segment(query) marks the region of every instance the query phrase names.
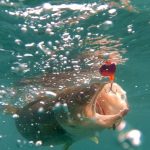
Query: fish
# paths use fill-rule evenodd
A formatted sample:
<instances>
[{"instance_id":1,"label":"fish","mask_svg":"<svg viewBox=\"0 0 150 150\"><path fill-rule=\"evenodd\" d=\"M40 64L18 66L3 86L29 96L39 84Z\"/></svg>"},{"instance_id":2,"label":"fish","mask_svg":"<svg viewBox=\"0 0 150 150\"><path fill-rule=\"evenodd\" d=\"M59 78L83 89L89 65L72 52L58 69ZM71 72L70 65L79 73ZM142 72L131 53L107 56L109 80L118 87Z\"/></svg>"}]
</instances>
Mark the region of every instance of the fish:
<instances>
[{"instance_id":1,"label":"fish","mask_svg":"<svg viewBox=\"0 0 150 150\"><path fill-rule=\"evenodd\" d=\"M48 146L49 145L57 145L62 144L64 145L63 150L68 150L72 144L82 139L86 138L91 140L98 144L99 142L99 138L98 134L105 129L114 129L118 126L121 121L127 114L129 110L129 106L127 100L126 92L122 88L120 85L114 82L111 92L110 90L111 82L103 82L95 83L87 84L79 86L73 86L57 92L55 96L51 97L42 95L37 96L35 101L30 102L21 108L7 104L8 105L3 105L3 111L8 114L15 115L15 124L19 133L26 139L35 143L38 141L42 141L42 145Z\"/></svg>"}]
</instances>

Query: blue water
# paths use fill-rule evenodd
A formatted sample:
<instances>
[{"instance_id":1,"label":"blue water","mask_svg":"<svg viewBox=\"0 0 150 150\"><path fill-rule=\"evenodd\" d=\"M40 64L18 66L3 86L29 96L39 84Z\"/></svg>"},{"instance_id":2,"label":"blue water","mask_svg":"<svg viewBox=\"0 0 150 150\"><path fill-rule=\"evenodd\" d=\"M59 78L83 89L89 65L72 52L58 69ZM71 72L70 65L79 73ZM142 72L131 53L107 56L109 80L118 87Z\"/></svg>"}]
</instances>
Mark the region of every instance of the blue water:
<instances>
[{"instance_id":1,"label":"blue water","mask_svg":"<svg viewBox=\"0 0 150 150\"><path fill-rule=\"evenodd\" d=\"M61 63L61 57L65 55L68 60L76 59L83 52L92 49L95 51L103 48L104 47L90 45L88 39L97 38L101 37L110 39L115 41L115 47L119 38L121 46L114 48L112 44L103 45L111 51L116 50L120 52L123 58L127 58L126 62L117 66L116 81L126 90L130 107L130 111L125 119L131 126L131 128L140 130L143 136L142 145L138 148L141 150L145 150L149 149L150 145L149 137L150 133L149 129L150 125L149 115L150 113L150 82L149 78L150 72L150 41L149 43L150 35L150 2L146 0L139 1L133 0L132 4L135 9L130 11L129 10L111 6L116 11L113 14L109 13L110 8L96 13L97 7L102 4L98 0L82 1L66 1L49 1L45 0L41 1L34 0L30 1L26 0L18 1L13 0L0 2L0 101L3 102L13 103L22 105L22 102L17 102L23 99L24 95L30 93L28 89L21 87L24 92L21 92L21 95L14 96L13 91L13 87L20 89L15 84L24 78L38 76L48 72L52 72L57 70L59 72L64 71L63 68L70 65ZM4 150L33 149L51 149L58 150L62 148L62 146L54 146L44 147L40 146L36 147L26 141L18 132L15 126L13 118L9 116L0 114L0 149ZM100 143L97 145L88 140L82 140L72 145L71 150L81 149L82 150L97 150L99 149L106 150L110 149L119 150L123 149L117 140L116 131L108 130L102 132L100 138ZM69 7L72 2L81 6L91 8L95 11L93 14L87 10L80 11ZM46 1L54 10L50 9L41 10ZM78 63L77 66L82 69L85 66ZM61 4L66 4L63 10ZM121 53L121 51L126 49L126 53ZM49 59L55 55L54 59Z\"/></svg>"}]
</instances>

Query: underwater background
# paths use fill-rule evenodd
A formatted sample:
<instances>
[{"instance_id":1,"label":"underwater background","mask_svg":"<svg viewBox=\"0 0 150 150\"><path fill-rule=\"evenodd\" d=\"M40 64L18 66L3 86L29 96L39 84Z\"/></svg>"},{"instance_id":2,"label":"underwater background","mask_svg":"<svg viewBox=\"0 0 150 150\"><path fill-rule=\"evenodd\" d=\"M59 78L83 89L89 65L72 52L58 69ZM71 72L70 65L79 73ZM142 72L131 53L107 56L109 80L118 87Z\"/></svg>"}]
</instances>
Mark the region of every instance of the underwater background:
<instances>
[{"instance_id":1,"label":"underwater background","mask_svg":"<svg viewBox=\"0 0 150 150\"><path fill-rule=\"evenodd\" d=\"M60 72L72 68L76 71L83 69L85 64L81 64L75 59L83 52L90 50L95 51L103 49L107 52L117 51L121 54L125 61L117 66L116 78L116 82L120 84L125 90L127 92L128 100L130 107L130 111L125 119L129 126L129 130L138 129L142 135L140 145L131 149L147 150L150 148L150 116L150 61L150 0L135 0L131 1L132 6L120 8L120 4L116 6L112 5L111 8L107 8L106 2L95 0L30 0L1 0L0 3L0 102L14 103L17 105L22 105L23 96L17 95L16 97L13 87L20 88L15 84L23 79L30 77L39 76L45 73ZM49 149L60 150L63 146L55 146L51 145L47 147L43 147L39 145L35 146L24 139L18 132L15 126L14 118L1 113L0 116L0 150L24 150L37 149L44 150ZM71 150L81 149L82 150L109 150L107 149L116 150L130 149L128 146L123 146L121 142L118 141L118 131L106 130L101 133L100 139L100 143L96 144L88 140L82 140L72 145ZM23 90L19 93L32 93L31 89L21 87ZM94 43L97 39L101 39L99 43ZM67 62L73 62L69 64L69 66Z\"/></svg>"}]
</instances>

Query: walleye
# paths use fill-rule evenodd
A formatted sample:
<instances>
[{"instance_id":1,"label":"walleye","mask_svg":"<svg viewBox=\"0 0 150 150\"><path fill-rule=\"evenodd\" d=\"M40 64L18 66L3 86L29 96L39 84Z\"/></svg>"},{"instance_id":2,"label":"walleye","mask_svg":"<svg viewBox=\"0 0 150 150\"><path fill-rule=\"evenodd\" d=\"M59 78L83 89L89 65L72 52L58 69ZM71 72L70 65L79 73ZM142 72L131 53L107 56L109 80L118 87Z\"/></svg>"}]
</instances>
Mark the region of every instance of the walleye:
<instances>
[{"instance_id":1,"label":"walleye","mask_svg":"<svg viewBox=\"0 0 150 150\"><path fill-rule=\"evenodd\" d=\"M42 145L51 145L64 144L64 150L68 150L71 145L75 142L79 140L84 138L88 138L98 143L97 133L101 131L106 128L114 128L120 123L123 118L127 113L129 109L126 96L126 92L116 83L113 83L112 89L110 92L111 83L105 82L107 83L93 83L90 85L82 86L70 87L57 93L56 97L51 98L44 96L40 96L34 101L26 105L22 108L16 108L12 106L8 105L3 106L4 111L18 115L15 119L16 126L21 135L30 141L42 141Z\"/></svg>"}]
</instances>

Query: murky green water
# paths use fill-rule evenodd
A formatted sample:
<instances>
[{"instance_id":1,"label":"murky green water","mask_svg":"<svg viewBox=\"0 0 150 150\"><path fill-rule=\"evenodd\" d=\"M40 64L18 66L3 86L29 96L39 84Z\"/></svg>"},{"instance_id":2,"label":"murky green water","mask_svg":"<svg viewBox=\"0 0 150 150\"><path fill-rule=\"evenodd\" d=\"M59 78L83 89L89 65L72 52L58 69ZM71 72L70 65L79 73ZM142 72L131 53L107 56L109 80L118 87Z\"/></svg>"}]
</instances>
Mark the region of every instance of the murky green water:
<instances>
[{"instance_id":1,"label":"murky green water","mask_svg":"<svg viewBox=\"0 0 150 150\"><path fill-rule=\"evenodd\" d=\"M125 120L131 125L131 128L140 130L143 135L142 145L138 148L141 150L147 150L149 147L150 123L149 119L150 107L150 82L149 78L150 70L150 41L149 43L150 36L149 32L150 28L150 2L147 0L139 1L135 0L131 2L135 8L134 10L129 10L116 7L107 8L106 3L101 3L97 0L83 1L58 1L46 1L31 0L33 1L23 0L17 1L13 0L0 2L0 101L3 102L15 103L17 105L22 105L23 98L28 94L32 95L30 88L17 87L15 83L24 78L38 76L46 73L47 72L63 72L72 68L76 72L89 67L87 63L79 63L77 57L83 52L91 50L95 51L100 50L106 52L116 51L120 52L123 57L128 59L126 62L117 66L116 81L126 90L130 107L130 111ZM0 148L4 150L31 149L61 149L61 146L38 147L34 146L23 138L17 131L12 117L5 115L0 115ZM99 144L97 145L88 140L83 140L76 143L71 147L72 150L79 149L84 150L99 149L106 150L110 149L119 150L123 149L117 140L116 131L106 130L101 135ZM14 96L14 87L18 89L23 88L20 95ZM90 43L98 40L96 39L105 39L105 41L100 41L100 44L92 44ZM126 53L122 53L125 49Z\"/></svg>"}]
</instances>

